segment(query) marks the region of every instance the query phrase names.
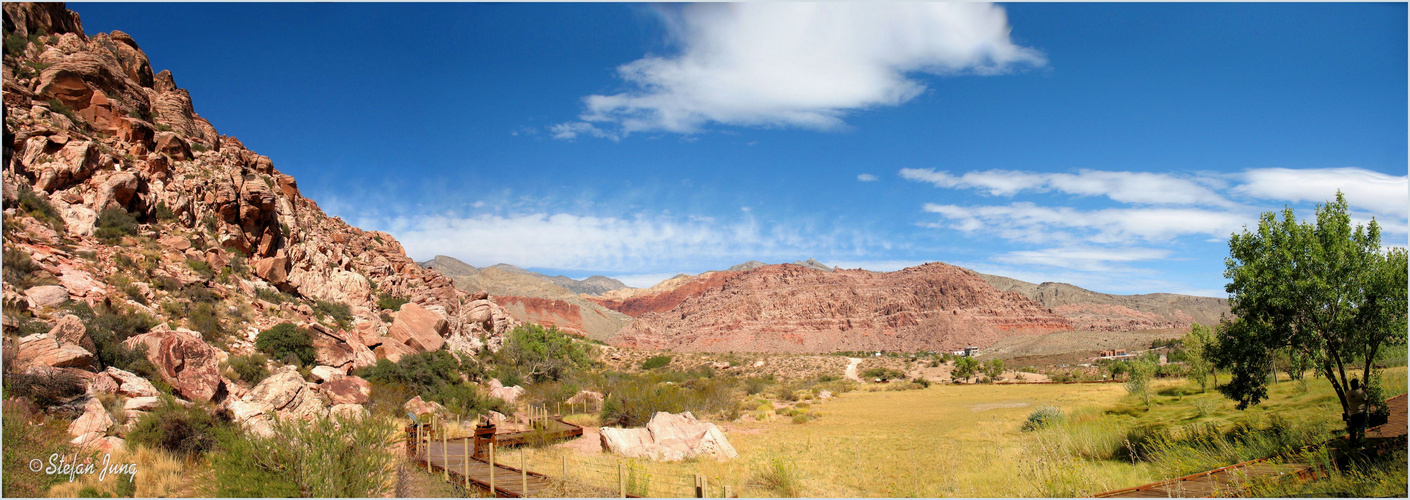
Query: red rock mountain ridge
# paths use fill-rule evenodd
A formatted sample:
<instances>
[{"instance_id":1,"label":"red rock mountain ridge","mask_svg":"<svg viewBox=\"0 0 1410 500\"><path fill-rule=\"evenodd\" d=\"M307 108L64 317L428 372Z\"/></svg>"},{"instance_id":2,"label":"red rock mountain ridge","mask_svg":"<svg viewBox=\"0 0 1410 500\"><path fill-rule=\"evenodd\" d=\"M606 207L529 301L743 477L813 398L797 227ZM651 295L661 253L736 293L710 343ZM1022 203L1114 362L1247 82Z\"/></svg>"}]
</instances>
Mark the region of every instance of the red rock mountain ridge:
<instances>
[{"instance_id":1,"label":"red rock mountain ridge","mask_svg":"<svg viewBox=\"0 0 1410 500\"><path fill-rule=\"evenodd\" d=\"M1000 292L971 271L937 262L888 273L853 270L822 271L793 264L769 265L743 271L715 272L686 282L666 292L598 302L637 318L610 339L611 344L638 348L695 351L833 352L843 350L950 350L969 345L986 346L1006 336L1073 329L1071 322L1015 292Z\"/></svg>"}]
</instances>

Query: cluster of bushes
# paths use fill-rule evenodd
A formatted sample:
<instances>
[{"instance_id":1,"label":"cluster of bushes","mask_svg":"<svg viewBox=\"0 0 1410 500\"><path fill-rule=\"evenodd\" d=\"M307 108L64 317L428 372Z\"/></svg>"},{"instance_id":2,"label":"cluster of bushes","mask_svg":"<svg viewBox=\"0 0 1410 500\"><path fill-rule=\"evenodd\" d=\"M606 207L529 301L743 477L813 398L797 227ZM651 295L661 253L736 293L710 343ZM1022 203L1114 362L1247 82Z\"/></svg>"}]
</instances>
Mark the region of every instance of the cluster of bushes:
<instances>
[{"instance_id":1,"label":"cluster of bushes","mask_svg":"<svg viewBox=\"0 0 1410 500\"><path fill-rule=\"evenodd\" d=\"M887 381L893 379L905 379L906 375L904 372L898 370L878 367L879 368L873 368L863 371L862 376L869 379L879 379L883 381Z\"/></svg>"},{"instance_id":2,"label":"cluster of bushes","mask_svg":"<svg viewBox=\"0 0 1410 500\"><path fill-rule=\"evenodd\" d=\"M378 310L385 310L398 311L402 306L409 302L407 298L395 296L385 293L379 294L378 303Z\"/></svg>"},{"instance_id":3,"label":"cluster of bushes","mask_svg":"<svg viewBox=\"0 0 1410 500\"><path fill-rule=\"evenodd\" d=\"M142 445L167 451L175 455L187 458L195 458L215 448L219 433L232 427L229 421L200 403L178 403L169 395L164 395L159 406L138 419L134 427L127 435L127 440L134 445Z\"/></svg>"},{"instance_id":4,"label":"cluster of bushes","mask_svg":"<svg viewBox=\"0 0 1410 500\"><path fill-rule=\"evenodd\" d=\"M13 247L5 249L0 257L3 261L3 280L21 290L34 286L58 284L58 280L33 263L28 253Z\"/></svg>"},{"instance_id":5,"label":"cluster of bushes","mask_svg":"<svg viewBox=\"0 0 1410 500\"><path fill-rule=\"evenodd\" d=\"M494 368L491 374L507 386L518 385L523 382L534 383L565 380L580 373L594 365L593 347L553 327L546 328L536 324L529 324L510 330L503 348L488 357Z\"/></svg>"},{"instance_id":6,"label":"cluster of bushes","mask_svg":"<svg viewBox=\"0 0 1410 500\"><path fill-rule=\"evenodd\" d=\"M48 225L62 235L65 224L57 210L45 199L37 194L25 183L19 183L17 191L21 209L30 216Z\"/></svg>"},{"instance_id":7,"label":"cluster of bushes","mask_svg":"<svg viewBox=\"0 0 1410 500\"><path fill-rule=\"evenodd\" d=\"M267 368L268 359L264 354L255 353L250 355L233 356L229 358L228 363L232 371L234 371L238 378L248 383L252 386L259 383L270 375L270 373Z\"/></svg>"},{"instance_id":8,"label":"cluster of bushes","mask_svg":"<svg viewBox=\"0 0 1410 500\"><path fill-rule=\"evenodd\" d=\"M664 367L668 365L672 361L672 357L668 355L656 355L647 359L642 362L641 367L644 370L651 370Z\"/></svg>"},{"instance_id":9,"label":"cluster of bushes","mask_svg":"<svg viewBox=\"0 0 1410 500\"><path fill-rule=\"evenodd\" d=\"M259 333L256 339L256 348L275 359L288 364L303 366L313 365L316 357L312 344L312 332L288 322L284 322Z\"/></svg>"},{"instance_id":10,"label":"cluster of bushes","mask_svg":"<svg viewBox=\"0 0 1410 500\"><path fill-rule=\"evenodd\" d=\"M464 360L447 350L404 355L396 364L383 358L375 365L358 371L359 376L373 383L372 398L378 401L374 409L395 413L397 408L409 398L420 395L424 400L438 402L454 412L464 414L478 414L490 411L503 411L505 406L502 400L482 394L474 382L481 380L482 368L472 359Z\"/></svg>"},{"instance_id":11,"label":"cluster of bushes","mask_svg":"<svg viewBox=\"0 0 1410 500\"><path fill-rule=\"evenodd\" d=\"M348 305L340 302L335 302L318 300L314 308L315 314L321 319L324 315L332 317L336 321L340 328L347 329L353 318Z\"/></svg>"},{"instance_id":12,"label":"cluster of bushes","mask_svg":"<svg viewBox=\"0 0 1410 500\"><path fill-rule=\"evenodd\" d=\"M139 223L133 215L124 209L116 207L110 207L100 212L96 225L94 236L107 244L113 244L123 237L136 235Z\"/></svg>"}]
</instances>

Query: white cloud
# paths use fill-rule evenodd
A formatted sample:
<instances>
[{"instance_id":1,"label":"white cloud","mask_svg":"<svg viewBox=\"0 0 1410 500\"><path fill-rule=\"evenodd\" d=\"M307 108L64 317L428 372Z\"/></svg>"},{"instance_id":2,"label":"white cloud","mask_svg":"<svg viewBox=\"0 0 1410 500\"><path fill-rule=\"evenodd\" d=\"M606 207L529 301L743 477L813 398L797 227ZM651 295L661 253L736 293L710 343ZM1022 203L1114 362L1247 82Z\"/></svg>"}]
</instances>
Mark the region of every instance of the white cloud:
<instances>
[{"instance_id":1,"label":"white cloud","mask_svg":"<svg viewBox=\"0 0 1410 500\"><path fill-rule=\"evenodd\" d=\"M1166 174L1142 172L1081 170L1076 173L1045 173L1005 170L971 171L959 176L931 169L903 169L899 172L902 178L913 181L930 183L943 188L971 188L981 190L993 196L1012 196L1022 191L1029 190L1042 192L1055 191L1082 196L1103 196L1122 203L1187 205L1202 204L1229 206L1233 204L1197 180Z\"/></svg>"},{"instance_id":2,"label":"white cloud","mask_svg":"<svg viewBox=\"0 0 1410 500\"><path fill-rule=\"evenodd\" d=\"M1381 215L1390 215L1402 220L1406 218L1410 203L1410 176L1393 176L1358 168L1294 169L1268 168L1247 170L1244 175L1245 184L1235 187L1233 191L1259 198L1290 201L1323 203L1335 199L1335 193L1339 189L1345 194L1348 204L1352 207L1365 209Z\"/></svg>"},{"instance_id":3,"label":"white cloud","mask_svg":"<svg viewBox=\"0 0 1410 500\"><path fill-rule=\"evenodd\" d=\"M864 182L873 182L878 180L878 177L872 174L867 173L857 175L857 180Z\"/></svg>"},{"instance_id":4,"label":"white cloud","mask_svg":"<svg viewBox=\"0 0 1410 500\"><path fill-rule=\"evenodd\" d=\"M1013 44L1005 10L988 3L935 3L764 3L698 4L660 8L670 35L680 46L679 54L665 57L650 55L617 68L619 76L633 88L620 94L587 96L581 122L563 124L574 128L588 122L612 126L614 137L642 131L696 132L709 123L749 126L794 126L818 129L838 128L849 111L904 104L928 88L908 75L917 72L943 75L960 73L999 74L1017 66L1046 64L1040 52ZM561 138L577 137L575 130Z\"/></svg>"},{"instance_id":5,"label":"white cloud","mask_svg":"<svg viewBox=\"0 0 1410 500\"><path fill-rule=\"evenodd\" d=\"M1016 264L1040 265L1050 268L1065 268L1093 272L1107 272L1124 268L1110 264L1165 259L1171 254L1170 250L1151 248L1108 248L1086 247L1065 247L1026 251L1013 251L993 257L995 261Z\"/></svg>"},{"instance_id":6,"label":"white cloud","mask_svg":"<svg viewBox=\"0 0 1410 500\"><path fill-rule=\"evenodd\" d=\"M1240 229L1252 218L1234 212L1189 208L1117 208L1086 211L1065 207L1041 207L1025 201L1005 206L978 206L966 207L928 203L922 208L927 212L937 213L949 220L949 224L933 223L923 225L927 227L946 227L967 232L984 231L1010 240L1034 243L1069 243L1080 240L1101 244L1126 244L1145 241L1167 241L1178 236L1202 234L1222 238Z\"/></svg>"},{"instance_id":7,"label":"white cloud","mask_svg":"<svg viewBox=\"0 0 1410 500\"><path fill-rule=\"evenodd\" d=\"M575 139L581 135L610 139L615 141L621 139L618 135L601 129L590 123L582 122L568 122L554 125L550 127L550 131L556 139L570 140Z\"/></svg>"},{"instance_id":8,"label":"white cloud","mask_svg":"<svg viewBox=\"0 0 1410 500\"><path fill-rule=\"evenodd\" d=\"M514 215L483 214L474 216L428 215L415 217L367 218L358 221L359 226L384 230L395 236L413 259L420 260L444 254L478 266L504 262L527 268L589 271L595 274L618 273L632 274L675 273L704 266L736 264L741 259L780 261L802 255L866 254L873 248L883 248L886 243L864 233L843 229L814 229L799 223L761 223L745 213L740 220L721 222L713 219L662 215L625 218L588 216L565 213L530 213Z\"/></svg>"}]
</instances>

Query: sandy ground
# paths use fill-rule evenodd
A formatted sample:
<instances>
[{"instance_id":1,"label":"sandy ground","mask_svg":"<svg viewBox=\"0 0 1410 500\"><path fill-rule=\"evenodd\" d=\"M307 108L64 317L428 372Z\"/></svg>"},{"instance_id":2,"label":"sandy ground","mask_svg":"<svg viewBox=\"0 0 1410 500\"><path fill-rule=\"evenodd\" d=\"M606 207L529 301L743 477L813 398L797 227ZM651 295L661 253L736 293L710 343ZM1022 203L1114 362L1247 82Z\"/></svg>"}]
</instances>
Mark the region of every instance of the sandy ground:
<instances>
[{"instance_id":1,"label":"sandy ground","mask_svg":"<svg viewBox=\"0 0 1410 500\"><path fill-rule=\"evenodd\" d=\"M857 368L863 358L846 358L850 361L844 372L845 378L859 382L863 382L858 376Z\"/></svg>"}]
</instances>

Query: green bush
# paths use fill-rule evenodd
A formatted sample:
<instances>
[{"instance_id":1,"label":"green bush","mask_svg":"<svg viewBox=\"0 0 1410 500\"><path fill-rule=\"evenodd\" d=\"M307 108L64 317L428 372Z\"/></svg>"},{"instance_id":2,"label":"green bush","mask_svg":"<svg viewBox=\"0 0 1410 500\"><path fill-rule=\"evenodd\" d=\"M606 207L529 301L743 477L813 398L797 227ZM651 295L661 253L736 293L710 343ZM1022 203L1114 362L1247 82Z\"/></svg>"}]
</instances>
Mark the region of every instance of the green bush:
<instances>
[{"instance_id":1,"label":"green bush","mask_svg":"<svg viewBox=\"0 0 1410 500\"><path fill-rule=\"evenodd\" d=\"M798 497L800 482L796 468L790 463L779 457L775 457L752 477L752 483L767 490L777 493L779 497Z\"/></svg>"},{"instance_id":2,"label":"green bush","mask_svg":"<svg viewBox=\"0 0 1410 500\"><path fill-rule=\"evenodd\" d=\"M112 207L103 210L100 214L96 224L94 235L105 243L112 244L124 236L136 235L138 223L132 214L121 208Z\"/></svg>"},{"instance_id":3,"label":"green bush","mask_svg":"<svg viewBox=\"0 0 1410 500\"><path fill-rule=\"evenodd\" d=\"M193 458L213 449L217 443L217 434L225 423L217 419L213 414L200 404L190 403L185 405L178 403L171 396L163 396L161 404L155 409L142 416L126 437L131 444L162 449L182 457Z\"/></svg>"},{"instance_id":4,"label":"green bush","mask_svg":"<svg viewBox=\"0 0 1410 500\"><path fill-rule=\"evenodd\" d=\"M3 262L3 280L22 290L36 285L36 271L40 270L39 266L35 265L27 253L17 248L4 249L2 258Z\"/></svg>"},{"instance_id":5,"label":"green bush","mask_svg":"<svg viewBox=\"0 0 1410 500\"><path fill-rule=\"evenodd\" d=\"M154 208L154 214L157 219L165 221L168 221L176 219L177 215L166 205L164 201L160 201Z\"/></svg>"},{"instance_id":6,"label":"green bush","mask_svg":"<svg viewBox=\"0 0 1410 500\"><path fill-rule=\"evenodd\" d=\"M656 355L644 360L641 366L642 370L651 370L667 366L672 361L672 357L667 355Z\"/></svg>"},{"instance_id":7,"label":"green bush","mask_svg":"<svg viewBox=\"0 0 1410 500\"><path fill-rule=\"evenodd\" d=\"M191 329L202 333L205 338L209 339L222 337L225 332L224 328L214 307L211 303L199 303L190 311L187 321Z\"/></svg>"},{"instance_id":8,"label":"green bush","mask_svg":"<svg viewBox=\"0 0 1410 500\"><path fill-rule=\"evenodd\" d=\"M252 385L252 386L267 378L270 374L267 368L268 359L262 354L255 353L255 354L236 356L229 357L229 364L231 368L238 375L240 379Z\"/></svg>"},{"instance_id":9,"label":"green bush","mask_svg":"<svg viewBox=\"0 0 1410 500\"><path fill-rule=\"evenodd\" d=\"M37 194L25 183L19 183L17 191L21 209L30 216L47 224L57 231L61 230L66 226L57 210L53 207L51 203Z\"/></svg>"},{"instance_id":10,"label":"green bush","mask_svg":"<svg viewBox=\"0 0 1410 500\"><path fill-rule=\"evenodd\" d=\"M222 452L212 456L216 490L215 497L380 497L390 493L387 476L395 473L396 458L389 450L389 446L396 438L395 424L390 419L377 417L351 418L322 417L309 420L293 419L277 420L272 424L273 436L263 437L250 433L227 432L219 436Z\"/></svg>"},{"instance_id":11,"label":"green bush","mask_svg":"<svg viewBox=\"0 0 1410 500\"><path fill-rule=\"evenodd\" d=\"M468 363L464 364L452 353L442 350L403 356L399 362L393 363L385 359L379 360L377 364L359 371L358 375L376 385L382 385L389 389L398 387L405 388L408 400L412 395L419 395L425 400L438 402L459 413L483 413L491 410L502 411L505 406L502 400L481 394L478 388L461 380L462 375L471 380L476 379L475 366ZM405 403L403 398L397 405Z\"/></svg>"},{"instance_id":12,"label":"green bush","mask_svg":"<svg viewBox=\"0 0 1410 500\"><path fill-rule=\"evenodd\" d=\"M193 271L207 280L211 279L215 276L215 272L210 265L210 264L203 260L193 259L187 259L186 262L187 266Z\"/></svg>"},{"instance_id":13,"label":"green bush","mask_svg":"<svg viewBox=\"0 0 1410 500\"><path fill-rule=\"evenodd\" d=\"M392 296L392 295L385 293L379 294L378 307L379 310L384 310L399 311L400 307L410 301L403 297Z\"/></svg>"},{"instance_id":14,"label":"green bush","mask_svg":"<svg viewBox=\"0 0 1410 500\"><path fill-rule=\"evenodd\" d=\"M274 358L281 360L291 357L303 365L312 365L315 361L315 352L312 346L311 332L286 321L259 333L256 340L256 348Z\"/></svg>"},{"instance_id":15,"label":"green bush","mask_svg":"<svg viewBox=\"0 0 1410 500\"><path fill-rule=\"evenodd\" d=\"M353 318L348 305L343 303L318 300L316 303L315 312L320 318L325 315L330 316L336 321L341 328L347 328Z\"/></svg>"},{"instance_id":16,"label":"green bush","mask_svg":"<svg viewBox=\"0 0 1410 500\"><path fill-rule=\"evenodd\" d=\"M6 401L3 416L3 423L0 427L3 432L3 470L6 471L0 492L5 498L40 498L49 496L48 490L52 486L68 479L66 475L30 473L27 468L30 460L41 457L47 458L52 453L62 453L68 450L70 437L67 432L70 421L49 416L27 404L14 404Z\"/></svg>"},{"instance_id":17,"label":"green bush","mask_svg":"<svg viewBox=\"0 0 1410 500\"><path fill-rule=\"evenodd\" d=\"M1045 405L1040 406L1030 413L1021 429L1024 431L1035 431L1061 422L1066 418L1060 408Z\"/></svg>"},{"instance_id":18,"label":"green bush","mask_svg":"<svg viewBox=\"0 0 1410 500\"><path fill-rule=\"evenodd\" d=\"M878 367L865 370L862 375L864 378L873 379L880 379L884 381L895 379L905 379L905 373L898 370Z\"/></svg>"},{"instance_id":19,"label":"green bush","mask_svg":"<svg viewBox=\"0 0 1410 500\"><path fill-rule=\"evenodd\" d=\"M292 297L276 289L266 288L256 288L256 296L259 300L263 300L275 304L293 301Z\"/></svg>"},{"instance_id":20,"label":"green bush","mask_svg":"<svg viewBox=\"0 0 1410 500\"><path fill-rule=\"evenodd\" d=\"M495 364L501 367L516 367L516 372L520 373L531 383L562 380L594 364L590 355L591 348L579 340L552 327L546 328L536 324L528 324L514 329L509 332L504 346L492 357ZM507 385L514 385L502 380Z\"/></svg>"},{"instance_id":21,"label":"green bush","mask_svg":"<svg viewBox=\"0 0 1410 500\"><path fill-rule=\"evenodd\" d=\"M603 424L624 427L640 427L646 425L657 412L679 413L699 404L699 395L672 384L658 383L648 380L634 380L615 388L605 399L600 415Z\"/></svg>"},{"instance_id":22,"label":"green bush","mask_svg":"<svg viewBox=\"0 0 1410 500\"><path fill-rule=\"evenodd\" d=\"M68 372L62 371L56 371L49 373L28 373L12 372L5 375L4 387L6 396L19 396L31 401L40 408L45 408L62 403L86 391L86 384L84 380Z\"/></svg>"}]
</instances>

